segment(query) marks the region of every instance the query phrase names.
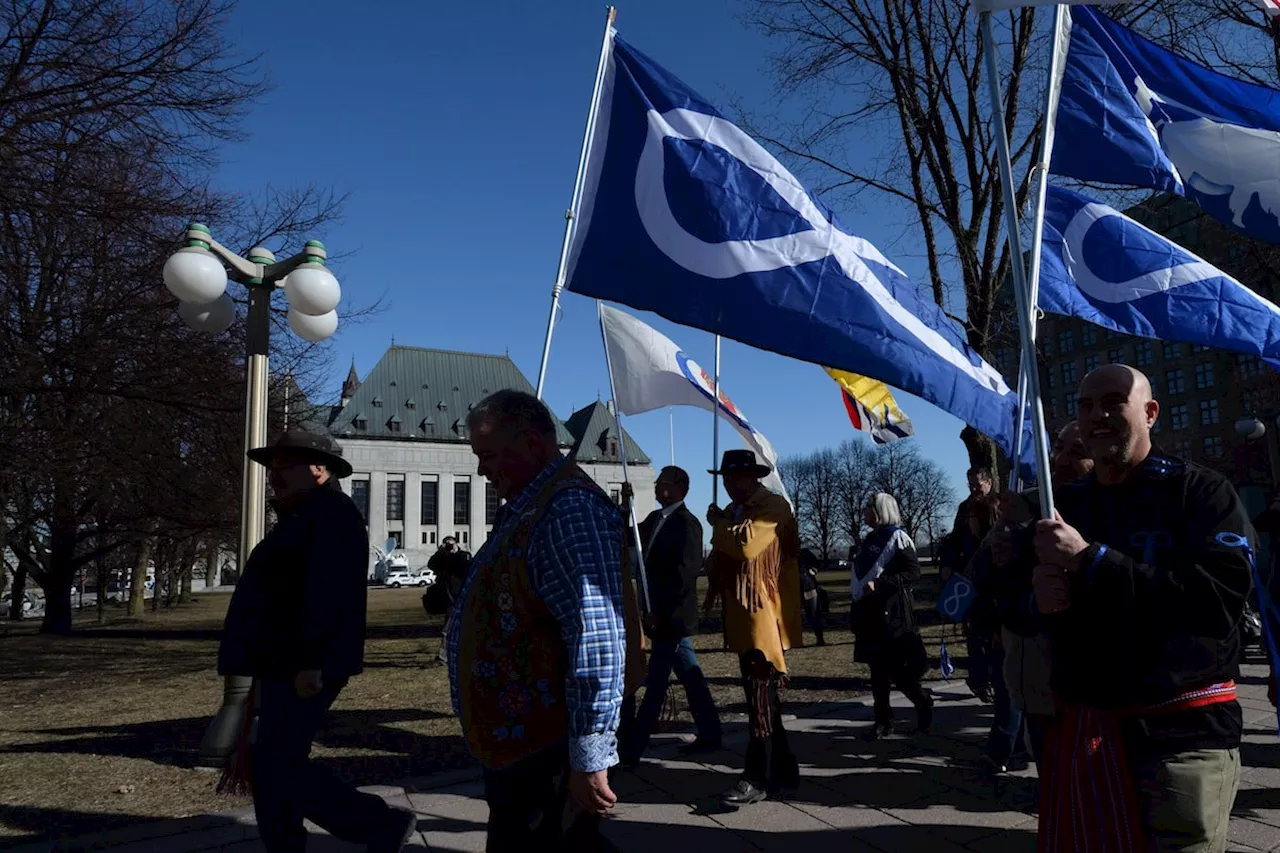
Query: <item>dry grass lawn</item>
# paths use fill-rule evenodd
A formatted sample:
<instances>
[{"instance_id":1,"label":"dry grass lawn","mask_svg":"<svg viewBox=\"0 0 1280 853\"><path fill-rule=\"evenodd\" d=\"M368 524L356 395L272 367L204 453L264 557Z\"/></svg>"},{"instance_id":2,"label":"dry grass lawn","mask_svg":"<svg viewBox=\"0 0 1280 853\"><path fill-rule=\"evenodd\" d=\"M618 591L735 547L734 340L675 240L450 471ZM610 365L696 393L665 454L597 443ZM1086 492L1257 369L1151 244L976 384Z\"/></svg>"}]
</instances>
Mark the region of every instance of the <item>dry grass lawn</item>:
<instances>
[{"instance_id":1,"label":"dry grass lawn","mask_svg":"<svg viewBox=\"0 0 1280 853\"><path fill-rule=\"evenodd\" d=\"M72 637L42 637L25 623L0 640L0 845L73 835L149 820L200 814L246 805L245 800L215 794L217 775L188 769L205 727L221 701L221 681L215 673L217 638L229 596L199 595L191 605L150 614L141 622L118 617L102 628L87 623ZM351 683L338 700L315 754L360 784L384 783L471 765L450 710L447 673L433 662L440 644L440 620L424 617L417 590L371 589L366 672ZM848 599L845 575L836 572L824 578L832 593L833 611L828 617L827 646L797 649L788 657L792 680L784 700L792 705L846 699L867 689L865 667L851 663L851 640L845 625ZM727 718L744 712L735 656L723 651L717 624L695 642L718 705ZM931 608L937 579L926 577L917 594L931 652L936 654L939 628ZM683 691L675 690L682 709Z\"/></svg>"}]
</instances>

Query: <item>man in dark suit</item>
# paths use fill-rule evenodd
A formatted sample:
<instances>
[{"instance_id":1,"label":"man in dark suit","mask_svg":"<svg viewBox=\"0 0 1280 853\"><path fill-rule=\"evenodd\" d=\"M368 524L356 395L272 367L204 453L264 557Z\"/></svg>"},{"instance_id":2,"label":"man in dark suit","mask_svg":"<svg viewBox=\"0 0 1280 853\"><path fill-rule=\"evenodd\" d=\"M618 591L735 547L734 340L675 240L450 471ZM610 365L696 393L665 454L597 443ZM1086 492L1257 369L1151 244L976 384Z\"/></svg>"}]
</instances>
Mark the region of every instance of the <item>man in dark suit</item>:
<instances>
[{"instance_id":1,"label":"man in dark suit","mask_svg":"<svg viewBox=\"0 0 1280 853\"><path fill-rule=\"evenodd\" d=\"M645 693L626 744L622 744L622 763L633 766L639 763L659 718L673 669L684 686L697 729L697 738L682 749L687 754L714 751L722 744L720 719L690 639L698 625L697 579L703 563L703 525L683 504L689 488L689 476L683 469L672 466L662 469L654 485L660 507L638 525L652 611L646 618L651 647Z\"/></svg>"}]
</instances>

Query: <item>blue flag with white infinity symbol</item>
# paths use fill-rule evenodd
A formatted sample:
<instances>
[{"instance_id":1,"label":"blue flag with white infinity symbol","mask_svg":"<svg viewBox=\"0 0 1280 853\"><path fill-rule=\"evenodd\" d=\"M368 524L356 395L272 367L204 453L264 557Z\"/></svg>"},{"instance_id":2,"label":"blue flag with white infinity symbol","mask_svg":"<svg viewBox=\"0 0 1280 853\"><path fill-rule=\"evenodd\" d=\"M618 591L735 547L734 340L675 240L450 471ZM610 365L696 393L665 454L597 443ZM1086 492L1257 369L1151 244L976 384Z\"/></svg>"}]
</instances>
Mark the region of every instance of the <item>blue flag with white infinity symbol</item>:
<instances>
[{"instance_id":1,"label":"blue flag with white infinity symbol","mask_svg":"<svg viewBox=\"0 0 1280 853\"><path fill-rule=\"evenodd\" d=\"M606 68L566 279L568 290L656 313L678 324L701 328L758 348L829 367L864 374L923 398L991 437L1007 454L1012 455L1016 396L999 372L970 348L955 325L870 243L846 231L779 161L689 87L616 36Z\"/></svg>"},{"instance_id":2,"label":"blue flag with white infinity symbol","mask_svg":"<svg viewBox=\"0 0 1280 853\"><path fill-rule=\"evenodd\" d=\"M1187 196L1213 217L1235 229L1267 242L1280 243L1280 91L1219 74L1158 46L1087 6L1070 8L1071 31L1056 122L1056 137L1051 172L1082 180L1151 188Z\"/></svg>"},{"instance_id":3,"label":"blue flag with white infinity symbol","mask_svg":"<svg viewBox=\"0 0 1280 853\"><path fill-rule=\"evenodd\" d=\"M1079 317L1092 323L1132 335L1197 344L1270 358L1280 358L1280 309L1210 263L1114 209L1068 190L1049 186L1043 238L1039 306L1047 312Z\"/></svg>"}]
</instances>

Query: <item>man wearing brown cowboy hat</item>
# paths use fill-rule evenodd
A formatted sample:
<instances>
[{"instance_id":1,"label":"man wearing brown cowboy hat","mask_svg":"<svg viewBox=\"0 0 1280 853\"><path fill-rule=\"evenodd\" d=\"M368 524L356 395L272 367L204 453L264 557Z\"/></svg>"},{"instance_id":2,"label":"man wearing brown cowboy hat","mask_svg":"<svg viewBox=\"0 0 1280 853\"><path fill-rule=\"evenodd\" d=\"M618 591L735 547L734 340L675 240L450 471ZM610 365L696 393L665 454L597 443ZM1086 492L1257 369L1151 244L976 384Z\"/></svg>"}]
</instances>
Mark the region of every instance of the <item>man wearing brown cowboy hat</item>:
<instances>
[{"instance_id":1,"label":"man wearing brown cowboy hat","mask_svg":"<svg viewBox=\"0 0 1280 853\"><path fill-rule=\"evenodd\" d=\"M798 764L789 746L781 717L778 689L786 674L784 651L803 642L798 555L800 550L798 528L788 500L764 488L760 480L771 472L750 450L726 450L719 470L708 472L723 477L725 489L732 501L724 511L713 503L706 514L712 529L707 610L718 597L723 601L724 632L728 647L738 652L749 717L749 739L744 772L737 782L722 798L726 805L737 807L763 801L769 788L793 787L799 780Z\"/></svg>"},{"instance_id":2,"label":"man wearing brown cowboy hat","mask_svg":"<svg viewBox=\"0 0 1280 853\"><path fill-rule=\"evenodd\" d=\"M228 610L219 655L219 674L253 677L255 685L250 716L257 714L257 727L248 750L248 773L261 840L268 853L302 853L308 837L302 821L309 819L339 839L365 844L371 853L398 853L417 827L415 814L390 807L379 797L360 792L309 759L312 742L328 710L350 677L362 672L366 617L368 542L364 522L353 501L340 490L338 481L353 470L329 436L290 430L273 445L248 451L251 459L267 467L278 522L251 553Z\"/></svg>"}]
</instances>

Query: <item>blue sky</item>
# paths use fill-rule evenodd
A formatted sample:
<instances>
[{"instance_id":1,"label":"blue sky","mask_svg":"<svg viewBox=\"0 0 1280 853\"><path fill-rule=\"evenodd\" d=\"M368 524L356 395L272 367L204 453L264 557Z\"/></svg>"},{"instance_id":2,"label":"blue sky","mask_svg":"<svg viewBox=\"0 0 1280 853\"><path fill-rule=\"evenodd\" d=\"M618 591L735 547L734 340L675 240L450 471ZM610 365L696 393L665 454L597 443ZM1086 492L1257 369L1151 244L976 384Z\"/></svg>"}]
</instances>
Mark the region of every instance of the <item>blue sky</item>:
<instances>
[{"instance_id":1,"label":"blue sky","mask_svg":"<svg viewBox=\"0 0 1280 853\"><path fill-rule=\"evenodd\" d=\"M343 220L319 236L334 253L350 253L336 268L346 298L360 304L383 299L388 310L361 325L338 328L332 365L334 394L353 356L363 377L391 343L510 355L532 383L536 380L550 297L604 22L604 5L577 0L543 3L429 3L404 0L372 4L281 1L242 5L228 32L248 54L261 52L275 88L249 115L249 140L226 148L219 180L223 188L240 190L317 183L351 194ZM621 35L726 110L732 97L751 112L770 113L778 106L767 68L771 43L739 22L734 0L648 0L620 5L617 27ZM835 385L818 367L724 341L722 356L722 387L783 456L837 444L853 435ZM586 298L566 293L550 359L545 399L561 417L609 393L595 306ZM898 401L914 421L921 450L945 468L960 495L967 466L958 420L901 392ZM875 197L855 206L835 205L847 227L876 244L921 282L924 263L911 255L906 216L884 216ZM675 410L675 462L697 474L712 463L711 416L705 411ZM658 465L671 461L666 411L630 418L624 424ZM642 313L640 317L667 335L707 368L713 363L713 336ZM695 476L689 503L699 515L710 499L710 476ZM733 430L721 428L721 448L739 446ZM279 254L298 247L270 246Z\"/></svg>"}]
</instances>

